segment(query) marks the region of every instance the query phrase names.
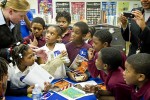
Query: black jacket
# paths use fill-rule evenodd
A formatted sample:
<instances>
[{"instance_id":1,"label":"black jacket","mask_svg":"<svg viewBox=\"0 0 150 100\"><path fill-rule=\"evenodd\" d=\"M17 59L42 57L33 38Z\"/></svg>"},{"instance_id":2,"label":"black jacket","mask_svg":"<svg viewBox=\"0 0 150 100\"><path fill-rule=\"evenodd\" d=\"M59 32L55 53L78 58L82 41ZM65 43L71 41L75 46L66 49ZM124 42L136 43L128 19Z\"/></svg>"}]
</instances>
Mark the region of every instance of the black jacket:
<instances>
[{"instance_id":1,"label":"black jacket","mask_svg":"<svg viewBox=\"0 0 150 100\"><path fill-rule=\"evenodd\" d=\"M130 29L131 33L131 37L130 40L131 44L129 49L129 53L128 56L129 56L136 53L137 48L138 49L141 36L140 38L139 36L142 32L140 28L137 24L133 19L128 19L128 22L132 24L129 25L131 25ZM122 27L121 29L122 35L125 41L129 41L129 26L127 26L127 28L123 31ZM144 9L140 7L140 8L133 9L132 11L136 10L137 9L141 11L143 13L144 13ZM147 23L147 27L150 27L150 20L148 20ZM141 46L142 48L142 43Z\"/></svg>"},{"instance_id":2,"label":"black jacket","mask_svg":"<svg viewBox=\"0 0 150 100\"><path fill-rule=\"evenodd\" d=\"M2 57L8 60L8 53L7 49L14 43L20 41L22 42L23 40L21 36L20 30L20 26L18 25L15 26L12 30L11 32L9 28L5 23L4 25L0 25L0 57Z\"/></svg>"}]
</instances>

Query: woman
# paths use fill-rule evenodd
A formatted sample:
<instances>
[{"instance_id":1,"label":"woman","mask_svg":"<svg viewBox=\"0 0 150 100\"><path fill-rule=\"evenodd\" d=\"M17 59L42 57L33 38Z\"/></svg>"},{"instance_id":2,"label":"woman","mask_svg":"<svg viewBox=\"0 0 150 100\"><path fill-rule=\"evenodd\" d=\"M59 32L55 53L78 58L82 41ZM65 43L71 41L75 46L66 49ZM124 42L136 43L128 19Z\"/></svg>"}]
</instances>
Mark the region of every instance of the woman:
<instances>
[{"instance_id":1,"label":"woman","mask_svg":"<svg viewBox=\"0 0 150 100\"><path fill-rule=\"evenodd\" d=\"M20 23L20 20L24 19L24 17L29 9L30 9L30 4L25 0L2 0L4 1L0 2L0 41L1 39L0 46L0 56L8 60L9 60L10 56L9 58L9 53L11 50L9 49L12 44L14 43L22 40L20 33L16 32L18 30L20 31L19 27L17 30L17 25L15 25Z\"/></svg>"}]
</instances>

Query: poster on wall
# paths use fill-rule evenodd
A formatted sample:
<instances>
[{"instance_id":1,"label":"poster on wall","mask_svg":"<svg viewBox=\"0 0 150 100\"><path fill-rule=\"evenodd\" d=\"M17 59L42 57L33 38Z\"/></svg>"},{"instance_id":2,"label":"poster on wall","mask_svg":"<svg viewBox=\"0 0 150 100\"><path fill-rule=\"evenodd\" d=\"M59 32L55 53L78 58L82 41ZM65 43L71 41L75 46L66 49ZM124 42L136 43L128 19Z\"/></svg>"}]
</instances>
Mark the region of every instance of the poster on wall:
<instances>
[{"instance_id":1,"label":"poster on wall","mask_svg":"<svg viewBox=\"0 0 150 100\"><path fill-rule=\"evenodd\" d=\"M65 11L70 13L70 6L69 2L56 2L56 13L61 11Z\"/></svg>"},{"instance_id":2,"label":"poster on wall","mask_svg":"<svg viewBox=\"0 0 150 100\"><path fill-rule=\"evenodd\" d=\"M102 10L105 11L106 11L106 16L112 15L113 16L117 15L116 14L116 2L102 2Z\"/></svg>"},{"instance_id":3,"label":"poster on wall","mask_svg":"<svg viewBox=\"0 0 150 100\"><path fill-rule=\"evenodd\" d=\"M88 24L94 25L99 23L100 17L100 9L101 3L99 2L87 2L86 7L86 19Z\"/></svg>"},{"instance_id":4,"label":"poster on wall","mask_svg":"<svg viewBox=\"0 0 150 100\"><path fill-rule=\"evenodd\" d=\"M72 16L72 21L73 23L78 21L86 19L85 18L85 3L83 2L71 2L71 10L72 8L71 12Z\"/></svg>"},{"instance_id":5,"label":"poster on wall","mask_svg":"<svg viewBox=\"0 0 150 100\"><path fill-rule=\"evenodd\" d=\"M121 2L122 1L118 2L118 12L119 16L121 13L129 11L129 4L131 4L127 1Z\"/></svg>"},{"instance_id":6,"label":"poster on wall","mask_svg":"<svg viewBox=\"0 0 150 100\"><path fill-rule=\"evenodd\" d=\"M116 7L117 3L115 2L102 2L102 10L105 11L106 14L107 24L114 25L116 25Z\"/></svg>"},{"instance_id":7,"label":"poster on wall","mask_svg":"<svg viewBox=\"0 0 150 100\"><path fill-rule=\"evenodd\" d=\"M38 0L38 13L41 14L50 14L52 17L53 12L52 11L52 0Z\"/></svg>"}]
</instances>

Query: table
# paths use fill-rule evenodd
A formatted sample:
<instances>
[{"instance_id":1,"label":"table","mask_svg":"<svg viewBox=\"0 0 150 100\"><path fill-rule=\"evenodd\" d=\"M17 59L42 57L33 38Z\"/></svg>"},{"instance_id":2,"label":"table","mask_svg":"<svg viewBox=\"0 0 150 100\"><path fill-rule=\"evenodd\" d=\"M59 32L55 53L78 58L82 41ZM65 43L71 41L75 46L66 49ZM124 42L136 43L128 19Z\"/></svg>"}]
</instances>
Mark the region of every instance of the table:
<instances>
[{"instance_id":1,"label":"table","mask_svg":"<svg viewBox=\"0 0 150 100\"><path fill-rule=\"evenodd\" d=\"M6 100L31 100L33 99L26 96L21 96L17 97L13 96L6 96ZM55 93L51 96L49 96L51 97L46 100L67 100L67 99L63 97L56 93ZM93 95L89 95L91 96L87 96L77 99L78 100L96 100L96 97ZM103 81L98 78L92 78L90 77L88 81L93 80L99 84L99 83L103 83L101 82ZM64 78L67 80L73 83L78 83L76 82L75 82L69 79L70 78ZM51 83L53 83L59 80L55 80Z\"/></svg>"}]
</instances>

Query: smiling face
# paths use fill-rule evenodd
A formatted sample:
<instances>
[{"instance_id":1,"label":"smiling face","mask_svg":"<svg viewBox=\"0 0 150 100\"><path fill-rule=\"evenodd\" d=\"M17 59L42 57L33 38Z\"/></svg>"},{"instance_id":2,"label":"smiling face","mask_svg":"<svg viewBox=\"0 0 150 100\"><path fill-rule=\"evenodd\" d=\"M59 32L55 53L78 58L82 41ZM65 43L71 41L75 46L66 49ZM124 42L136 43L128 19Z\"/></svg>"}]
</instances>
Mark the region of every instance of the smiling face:
<instances>
[{"instance_id":1,"label":"smiling face","mask_svg":"<svg viewBox=\"0 0 150 100\"><path fill-rule=\"evenodd\" d=\"M86 35L82 34L81 29L79 27L75 26L73 26L73 30L71 34L71 38L73 42L77 42L82 41L85 36Z\"/></svg>"},{"instance_id":2,"label":"smiling face","mask_svg":"<svg viewBox=\"0 0 150 100\"><path fill-rule=\"evenodd\" d=\"M49 27L47 30L45 37L46 41L46 43L56 43L57 41L58 38L59 40L59 36L57 31L56 28L52 27Z\"/></svg>"},{"instance_id":3,"label":"smiling face","mask_svg":"<svg viewBox=\"0 0 150 100\"><path fill-rule=\"evenodd\" d=\"M134 69L133 69L131 64L129 64L126 60L125 65L125 71L123 73L124 80L126 81L126 84L131 85L137 85L138 83L138 75L139 77L138 73L136 73Z\"/></svg>"},{"instance_id":4,"label":"smiling face","mask_svg":"<svg viewBox=\"0 0 150 100\"><path fill-rule=\"evenodd\" d=\"M33 33L35 37L41 37L44 29L43 30L43 26L39 23L32 23L31 30L32 28L32 33Z\"/></svg>"},{"instance_id":5,"label":"smiling face","mask_svg":"<svg viewBox=\"0 0 150 100\"><path fill-rule=\"evenodd\" d=\"M145 9L150 9L150 0L141 0L142 7Z\"/></svg>"}]
</instances>

